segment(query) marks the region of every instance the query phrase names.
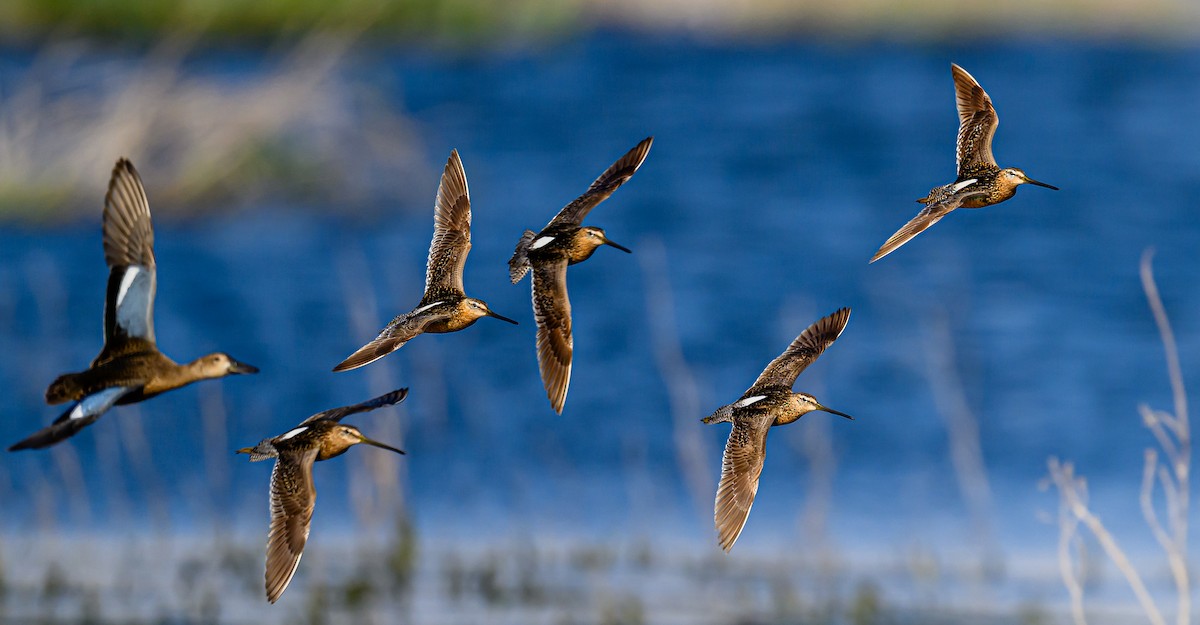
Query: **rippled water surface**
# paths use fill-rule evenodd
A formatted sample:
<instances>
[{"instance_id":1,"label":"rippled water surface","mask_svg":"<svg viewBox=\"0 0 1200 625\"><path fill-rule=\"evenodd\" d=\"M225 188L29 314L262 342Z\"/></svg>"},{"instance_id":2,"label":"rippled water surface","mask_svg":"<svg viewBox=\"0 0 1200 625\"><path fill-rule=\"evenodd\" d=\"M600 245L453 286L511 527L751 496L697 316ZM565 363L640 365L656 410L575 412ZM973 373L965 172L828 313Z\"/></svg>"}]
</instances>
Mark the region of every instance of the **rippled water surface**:
<instances>
[{"instance_id":1,"label":"rippled water surface","mask_svg":"<svg viewBox=\"0 0 1200 625\"><path fill-rule=\"evenodd\" d=\"M404 445L398 481L422 532L475 538L514 531L596 536L630 533L709 545L711 495L728 426L703 426L698 419L738 396L805 325L843 305L855 309L845 334L795 386L856 417L852 423L818 413L772 432L758 502L739 548L801 549L795 519L812 511L829 476L828 520L835 539L852 548L863 540L970 548L974 534L948 449L944 395L961 398L976 418L992 493L991 528L1001 544L1051 554L1057 531L1036 516L1056 510L1053 495L1037 491L1049 455L1075 459L1116 526L1139 524L1134 499L1147 435L1136 416L1138 402L1170 407L1162 350L1136 274L1142 249L1156 245L1155 266L1190 382L1195 378L1200 319L1194 252L1200 244L1200 119L1185 112L1200 104L1200 57L1191 49L1164 50L1023 42L974 47L875 45L728 44L609 35L548 47L481 55L402 50L370 55L356 70L409 113L427 153L428 175L388 183L414 187L429 201L357 215L341 206L324 213L275 204L235 215L155 224L159 282L156 316L161 349L182 361L219 348L263 369L261 375L200 384L110 414L67 444L77 457L42 452L6 455L0 463L4 529L20 534L54 517L67 527L143 525L155 517L183 529L216 516L256 533L264 526L267 466L247 464L231 450L286 430L309 414L406 385L413 390L403 409L353 418L369 435ZM88 223L52 230L0 224L0 440L10 444L58 414L40 398L54 374L84 367L99 349L105 273L99 235L100 204L109 163L96 163L96 217ZM588 218L635 254L605 248L568 272L577 351L565 415L552 414L538 378L528 284L509 285L505 263L524 228L538 228L618 156L648 134L656 140L642 171ZM466 269L466 290L522 324L517 328L488 318L459 334L422 336L371 368L335 375L328 369L420 298L437 172L452 146L462 154L474 202L473 247ZM914 199L952 178L955 116L949 62L967 67L989 92L1003 120L994 139L997 158L1063 190L1024 187L1006 204L980 211L959 211L876 265L866 263L881 242L917 211ZM363 449L318 467L317 532L344 526L364 493L347 486L348 468L379 461L377 450ZM696 395L660 367L659 341L678 344ZM702 446L703 470L687 478L677 442L693 437ZM63 495L73 471L92 494L86 510ZM210 63L236 72L245 60L223 58Z\"/></svg>"}]
</instances>

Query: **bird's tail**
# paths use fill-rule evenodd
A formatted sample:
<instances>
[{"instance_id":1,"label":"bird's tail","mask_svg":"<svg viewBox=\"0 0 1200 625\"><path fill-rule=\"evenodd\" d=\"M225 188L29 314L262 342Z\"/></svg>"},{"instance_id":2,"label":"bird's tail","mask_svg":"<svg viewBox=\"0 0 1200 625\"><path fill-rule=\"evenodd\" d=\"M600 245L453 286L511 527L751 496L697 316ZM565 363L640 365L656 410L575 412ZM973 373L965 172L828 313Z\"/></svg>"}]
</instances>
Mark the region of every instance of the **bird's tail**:
<instances>
[{"instance_id":1,"label":"bird's tail","mask_svg":"<svg viewBox=\"0 0 1200 625\"><path fill-rule=\"evenodd\" d=\"M710 415L702 419L702 423L710 424L733 421L732 420L733 409L731 405L727 405L720 408Z\"/></svg>"},{"instance_id":2,"label":"bird's tail","mask_svg":"<svg viewBox=\"0 0 1200 625\"><path fill-rule=\"evenodd\" d=\"M78 380L78 374L68 373L60 376L53 381L46 390L45 397L46 402L51 405L55 405L74 400L81 399L84 394L83 389Z\"/></svg>"},{"instance_id":3,"label":"bird's tail","mask_svg":"<svg viewBox=\"0 0 1200 625\"><path fill-rule=\"evenodd\" d=\"M253 447L249 447L238 449L236 453L243 454L248 454L250 462L257 462L277 457L277 451L270 445L268 441L263 441Z\"/></svg>"},{"instance_id":4,"label":"bird's tail","mask_svg":"<svg viewBox=\"0 0 1200 625\"><path fill-rule=\"evenodd\" d=\"M518 283L526 274L530 268L530 264L527 255L530 246L532 242L537 235L534 231L526 230L517 245L513 255L509 261L510 275L511 282L514 284Z\"/></svg>"}]
</instances>

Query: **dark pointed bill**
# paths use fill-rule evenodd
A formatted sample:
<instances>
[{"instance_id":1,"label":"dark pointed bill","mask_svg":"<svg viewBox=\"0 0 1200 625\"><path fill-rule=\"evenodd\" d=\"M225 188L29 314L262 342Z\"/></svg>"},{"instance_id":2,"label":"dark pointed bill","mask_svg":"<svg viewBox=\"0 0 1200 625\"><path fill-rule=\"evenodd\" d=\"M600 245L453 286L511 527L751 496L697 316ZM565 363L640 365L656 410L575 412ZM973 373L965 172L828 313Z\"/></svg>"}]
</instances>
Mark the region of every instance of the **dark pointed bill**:
<instances>
[{"instance_id":1,"label":"dark pointed bill","mask_svg":"<svg viewBox=\"0 0 1200 625\"><path fill-rule=\"evenodd\" d=\"M615 248L628 253L632 253L631 250L608 239L605 239L604 243Z\"/></svg>"},{"instance_id":2,"label":"dark pointed bill","mask_svg":"<svg viewBox=\"0 0 1200 625\"><path fill-rule=\"evenodd\" d=\"M829 408L824 406L819 406L819 410L845 418L851 420L855 418L849 415Z\"/></svg>"},{"instance_id":3,"label":"dark pointed bill","mask_svg":"<svg viewBox=\"0 0 1200 625\"><path fill-rule=\"evenodd\" d=\"M1060 190L1058 187L1032 179L1026 176L1025 181L1030 184L1054 190Z\"/></svg>"},{"instance_id":4,"label":"dark pointed bill","mask_svg":"<svg viewBox=\"0 0 1200 625\"><path fill-rule=\"evenodd\" d=\"M515 325L519 325L517 321L503 316L496 313L494 311L488 310L486 315Z\"/></svg>"},{"instance_id":5,"label":"dark pointed bill","mask_svg":"<svg viewBox=\"0 0 1200 625\"><path fill-rule=\"evenodd\" d=\"M405 456L405 452L399 449L363 436L361 438L362 443L391 451Z\"/></svg>"},{"instance_id":6,"label":"dark pointed bill","mask_svg":"<svg viewBox=\"0 0 1200 625\"><path fill-rule=\"evenodd\" d=\"M239 374L251 374L258 373L259 369L253 366L236 360L230 357L230 373Z\"/></svg>"}]
</instances>

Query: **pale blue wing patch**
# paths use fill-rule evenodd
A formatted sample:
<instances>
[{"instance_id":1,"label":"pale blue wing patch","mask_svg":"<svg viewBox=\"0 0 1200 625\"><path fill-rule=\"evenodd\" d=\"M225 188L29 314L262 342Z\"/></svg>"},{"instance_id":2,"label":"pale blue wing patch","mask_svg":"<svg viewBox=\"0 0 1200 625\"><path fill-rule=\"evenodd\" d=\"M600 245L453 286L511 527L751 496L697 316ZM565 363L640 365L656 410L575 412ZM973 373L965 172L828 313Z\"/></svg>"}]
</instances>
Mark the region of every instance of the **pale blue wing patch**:
<instances>
[{"instance_id":1,"label":"pale blue wing patch","mask_svg":"<svg viewBox=\"0 0 1200 625\"><path fill-rule=\"evenodd\" d=\"M119 334L131 338L140 338L151 342L155 341L153 322L153 308L156 289L156 269L138 265L113 267L110 279L109 300L107 308L106 339L110 339Z\"/></svg>"},{"instance_id":2,"label":"pale blue wing patch","mask_svg":"<svg viewBox=\"0 0 1200 625\"><path fill-rule=\"evenodd\" d=\"M85 397L67 414L67 418L71 420L85 419L98 417L112 407L119 398L135 389L131 387L114 387L106 389Z\"/></svg>"}]
</instances>

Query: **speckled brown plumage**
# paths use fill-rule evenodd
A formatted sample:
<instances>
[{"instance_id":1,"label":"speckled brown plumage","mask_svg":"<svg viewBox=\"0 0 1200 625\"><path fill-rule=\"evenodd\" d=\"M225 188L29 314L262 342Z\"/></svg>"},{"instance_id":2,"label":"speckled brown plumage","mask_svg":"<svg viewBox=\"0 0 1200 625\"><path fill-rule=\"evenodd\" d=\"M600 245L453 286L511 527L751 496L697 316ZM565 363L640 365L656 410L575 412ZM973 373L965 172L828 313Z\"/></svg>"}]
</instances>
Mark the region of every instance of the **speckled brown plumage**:
<instances>
[{"instance_id":1,"label":"speckled brown plumage","mask_svg":"<svg viewBox=\"0 0 1200 625\"><path fill-rule=\"evenodd\" d=\"M952 74L955 84L956 102L960 123L956 144L957 179L953 183L933 188L927 196L917 201L926 205L919 213L886 241L871 259L872 263L895 250L957 208L979 208L1003 202L1015 195L1016 187L1022 184L1031 184L1057 190L1057 188L1030 178L1019 168L1000 168L993 157L992 142L998 123L998 116L987 93L968 72L956 64L952 64Z\"/></svg>"},{"instance_id":2,"label":"speckled brown plumage","mask_svg":"<svg viewBox=\"0 0 1200 625\"><path fill-rule=\"evenodd\" d=\"M475 323L480 317L489 316L514 324L518 323L495 313L482 300L466 297L463 284L463 272L467 256L471 248L471 205L465 171L457 151L453 150L444 168L435 202L435 228L429 250L424 294L416 307L411 311L396 317L372 340L334 367L333 371L345 371L364 366L398 349L410 340L423 333L443 333L461 330Z\"/></svg>"},{"instance_id":3,"label":"speckled brown plumage","mask_svg":"<svg viewBox=\"0 0 1200 625\"><path fill-rule=\"evenodd\" d=\"M607 168L589 187L585 193L567 205L539 232L526 230L517 245L509 264L511 282L517 284L532 267L532 302L537 324L537 351L540 373L551 405L555 412L561 414L570 382L573 353L573 339L571 327L571 308L566 285L566 266L587 260L601 245L608 245L626 252L631 251L609 240L602 228L579 226L591 209L610 196L636 172L646 158L654 138L649 136Z\"/></svg>"},{"instance_id":4,"label":"speckled brown plumage","mask_svg":"<svg viewBox=\"0 0 1200 625\"><path fill-rule=\"evenodd\" d=\"M368 438L353 426L340 424L340 420L349 415L400 403L406 396L409 389L400 389L362 403L328 410L311 416L284 434L262 441L255 446L239 449L238 453L249 454L251 462L276 458L270 485L270 527L268 537L264 580L267 599L274 604L292 580L309 536L316 495L312 472L314 463L342 455L353 445L364 443L402 454L401 450Z\"/></svg>"},{"instance_id":5,"label":"speckled brown plumage","mask_svg":"<svg viewBox=\"0 0 1200 625\"><path fill-rule=\"evenodd\" d=\"M721 477L714 506L714 521L720 547L728 552L742 532L756 496L764 463L767 433L771 427L792 423L809 412L819 410L849 418L846 414L825 407L809 394L792 392L791 388L798 376L838 338L848 322L851 309L842 308L806 328L780 356L771 361L747 391L735 402L721 407L702 421L706 423L732 422L732 427L723 455Z\"/></svg>"}]
</instances>

